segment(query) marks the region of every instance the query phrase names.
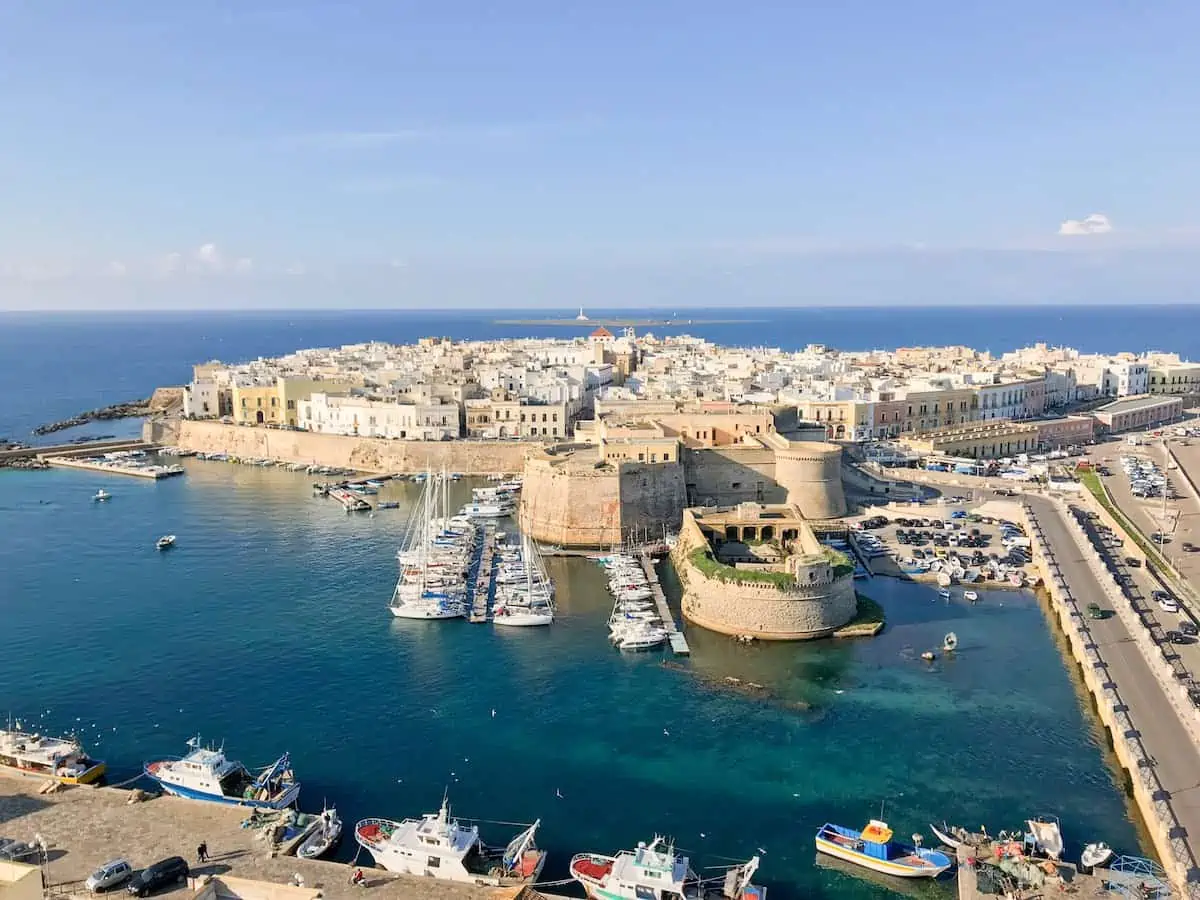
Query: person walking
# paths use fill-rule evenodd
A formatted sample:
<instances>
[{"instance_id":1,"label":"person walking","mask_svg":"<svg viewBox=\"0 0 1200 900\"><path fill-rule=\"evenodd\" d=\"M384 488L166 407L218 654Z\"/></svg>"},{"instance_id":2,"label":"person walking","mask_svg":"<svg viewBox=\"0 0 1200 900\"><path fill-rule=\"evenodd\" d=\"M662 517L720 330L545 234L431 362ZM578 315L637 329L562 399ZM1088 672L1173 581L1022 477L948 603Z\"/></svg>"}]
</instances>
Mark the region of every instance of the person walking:
<instances>
[{"instance_id":1,"label":"person walking","mask_svg":"<svg viewBox=\"0 0 1200 900\"><path fill-rule=\"evenodd\" d=\"M209 858L208 850L206 841L202 841L198 847L196 852L198 861L201 863L207 862Z\"/></svg>"}]
</instances>

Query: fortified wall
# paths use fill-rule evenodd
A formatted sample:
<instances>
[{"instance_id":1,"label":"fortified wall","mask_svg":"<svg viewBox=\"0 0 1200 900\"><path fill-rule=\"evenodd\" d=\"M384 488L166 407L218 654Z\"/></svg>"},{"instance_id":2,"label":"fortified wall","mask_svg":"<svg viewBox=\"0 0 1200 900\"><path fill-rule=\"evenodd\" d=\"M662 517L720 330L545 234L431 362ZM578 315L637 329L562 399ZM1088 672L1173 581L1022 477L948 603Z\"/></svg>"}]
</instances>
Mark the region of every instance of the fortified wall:
<instances>
[{"instance_id":1,"label":"fortified wall","mask_svg":"<svg viewBox=\"0 0 1200 900\"><path fill-rule=\"evenodd\" d=\"M822 546L795 507L746 504L726 510L685 509L678 539L671 556L683 588L681 607L685 617L701 627L721 633L765 640L801 640L825 637L849 622L856 614L857 602L853 584L853 564ZM735 560L739 565L729 565L730 555L720 549L722 544L742 548L741 553L748 553L745 542L776 541L782 552L775 564L754 562L749 555Z\"/></svg>"},{"instance_id":2,"label":"fortified wall","mask_svg":"<svg viewBox=\"0 0 1200 900\"><path fill-rule=\"evenodd\" d=\"M153 419L144 424L143 437L150 442L203 452L224 453L245 458L264 458L314 465L351 468L366 472L391 473L414 473L430 468L470 474L514 473L521 471L529 444L515 441L407 441L335 435L247 426L229 425L218 422L177 419Z\"/></svg>"}]
</instances>

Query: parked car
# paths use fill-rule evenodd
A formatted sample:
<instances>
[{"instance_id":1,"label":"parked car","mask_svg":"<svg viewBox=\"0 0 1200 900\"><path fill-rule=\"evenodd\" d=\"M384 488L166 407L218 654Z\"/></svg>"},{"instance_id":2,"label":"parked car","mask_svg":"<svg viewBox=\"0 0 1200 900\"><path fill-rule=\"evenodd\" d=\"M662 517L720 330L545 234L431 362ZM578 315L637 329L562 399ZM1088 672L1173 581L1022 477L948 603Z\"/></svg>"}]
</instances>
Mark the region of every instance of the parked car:
<instances>
[{"instance_id":1,"label":"parked car","mask_svg":"<svg viewBox=\"0 0 1200 900\"><path fill-rule=\"evenodd\" d=\"M1135 557L1126 557L1125 561L1128 566L1132 568L1137 568L1141 567L1141 561Z\"/></svg>"},{"instance_id":2,"label":"parked car","mask_svg":"<svg viewBox=\"0 0 1200 900\"><path fill-rule=\"evenodd\" d=\"M88 891L95 892L100 892L119 885L131 877L133 869L129 862L124 859L116 859L105 863L96 869L86 880L85 886Z\"/></svg>"},{"instance_id":3,"label":"parked car","mask_svg":"<svg viewBox=\"0 0 1200 900\"><path fill-rule=\"evenodd\" d=\"M1104 619L1104 613L1098 603L1089 603L1087 608L1090 618L1095 619Z\"/></svg>"},{"instance_id":4,"label":"parked car","mask_svg":"<svg viewBox=\"0 0 1200 900\"><path fill-rule=\"evenodd\" d=\"M1191 542L1186 541L1181 544L1183 551L1188 552L1192 552L1196 550L1195 545Z\"/></svg>"},{"instance_id":5,"label":"parked car","mask_svg":"<svg viewBox=\"0 0 1200 900\"><path fill-rule=\"evenodd\" d=\"M1200 632L1196 624L1190 620L1184 620L1179 621L1179 630L1184 634L1190 636L1197 636Z\"/></svg>"},{"instance_id":6,"label":"parked car","mask_svg":"<svg viewBox=\"0 0 1200 900\"><path fill-rule=\"evenodd\" d=\"M1174 630L1170 630L1165 633L1166 640L1170 643L1175 644L1181 644L1185 642L1184 636L1180 631Z\"/></svg>"},{"instance_id":7,"label":"parked car","mask_svg":"<svg viewBox=\"0 0 1200 900\"><path fill-rule=\"evenodd\" d=\"M164 886L173 883L183 883L189 875L188 863L182 857L173 856L154 863L132 876L125 888L129 894L138 897L144 897Z\"/></svg>"}]
</instances>

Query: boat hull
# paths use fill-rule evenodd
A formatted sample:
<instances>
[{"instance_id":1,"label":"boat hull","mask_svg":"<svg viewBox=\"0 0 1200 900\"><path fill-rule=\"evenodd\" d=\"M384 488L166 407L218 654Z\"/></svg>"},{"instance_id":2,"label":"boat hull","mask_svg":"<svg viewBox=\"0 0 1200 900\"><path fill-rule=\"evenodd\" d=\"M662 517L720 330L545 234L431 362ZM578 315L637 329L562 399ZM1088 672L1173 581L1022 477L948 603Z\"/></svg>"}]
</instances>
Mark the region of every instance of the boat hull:
<instances>
[{"instance_id":1,"label":"boat hull","mask_svg":"<svg viewBox=\"0 0 1200 900\"><path fill-rule=\"evenodd\" d=\"M145 774L166 793L186 799L248 808L280 810L293 806L297 801L301 786L299 783L295 783L277 797L270 800L253 800L210 793L167 781L152 773L153 763L145 767Z\"/></svg>"},{"instance_id":2,"label":"boat hull","mask_svg":"<svg viewBox=\"0 0 1200 900\"><path fill-rule=\"evenodd\" d=\"M867 855L819 837L816 840L816 850L882 874L903 878L933 878L945 871L948 866L925 866L918 868L894 861L881 859Z\"/></svg>"},{"instance_id":3,"label":"boat hull","mask_svg":"<svg viewBox=\"0 0 1200 900\"><path fill-rule=\"evenodd\" d=\"M18 765L0 764L0 773L26 777L36 777L70 785L77 784L91 784L100 780L106 772L106 764L95 760L93 765L78 775L58 775L40 768L26 767Z\"/></svg>"},{"instance_id":4,"label":"boat hull","mask_svg":"<svg viewBox=\"0 0 1200 900\"><path fill-rule=\"evenodd\" d=\"M426 620L460 618L466 613L461 609L448 609L399 606L394 606L390 608L394 617L409 619L422 619Z\"/></svg>"},{"instance_id":5,"label":"boat hull","mask_svg":"<svg viewBox=\"0 0 1200 900\"><path fill-rule=\"evenodd\" d=\"M500 626L527 627L546 626L553 624L554 617L552 613L515 612L515 613L496 614L493 619L493 624Z\"/></svg>"}]
</instances>

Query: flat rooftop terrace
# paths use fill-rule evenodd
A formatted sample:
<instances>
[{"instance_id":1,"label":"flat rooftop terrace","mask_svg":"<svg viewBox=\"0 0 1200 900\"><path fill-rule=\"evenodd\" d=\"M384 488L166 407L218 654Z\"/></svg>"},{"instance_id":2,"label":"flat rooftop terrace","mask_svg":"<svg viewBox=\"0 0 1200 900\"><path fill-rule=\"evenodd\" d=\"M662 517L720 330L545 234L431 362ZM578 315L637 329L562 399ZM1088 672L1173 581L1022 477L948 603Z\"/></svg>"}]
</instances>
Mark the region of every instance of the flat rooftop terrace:
<instances>
[{"instance_id":1,"label":"flat rooftop terrace","mask_svg":"<svg viewBox=\"0 0 1200 900\"><path fill-rule=\"evenodd\" d=\"M1103 413L1118 414L1170 404L1174 402L1182 402L1181 397L1169 395L1146 395L1144 396L1124 398L1097 408L1094 412Z\"/></svg>"}]
</instances>

